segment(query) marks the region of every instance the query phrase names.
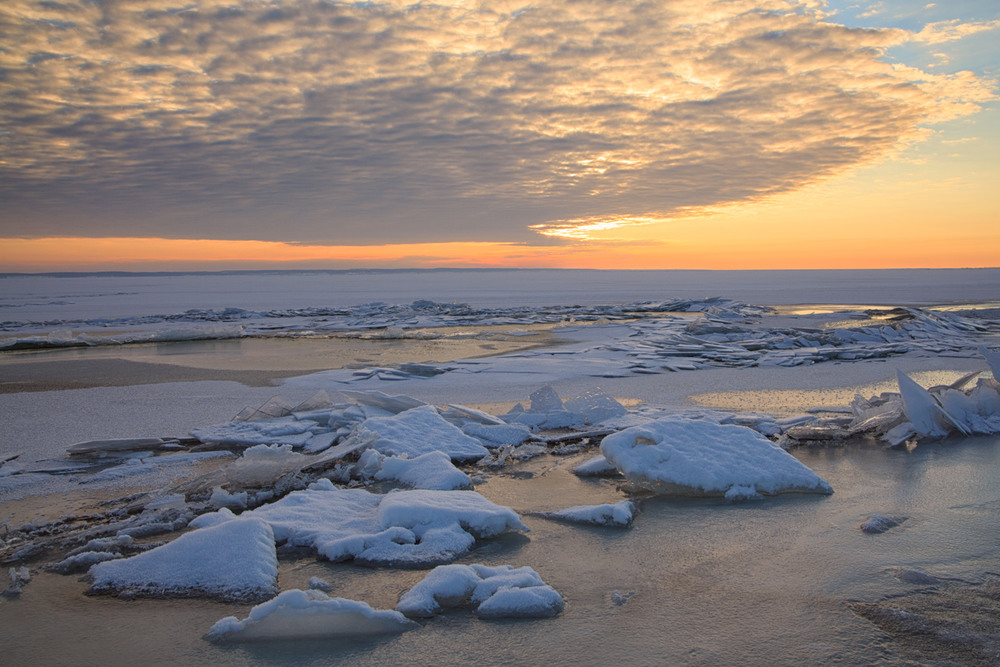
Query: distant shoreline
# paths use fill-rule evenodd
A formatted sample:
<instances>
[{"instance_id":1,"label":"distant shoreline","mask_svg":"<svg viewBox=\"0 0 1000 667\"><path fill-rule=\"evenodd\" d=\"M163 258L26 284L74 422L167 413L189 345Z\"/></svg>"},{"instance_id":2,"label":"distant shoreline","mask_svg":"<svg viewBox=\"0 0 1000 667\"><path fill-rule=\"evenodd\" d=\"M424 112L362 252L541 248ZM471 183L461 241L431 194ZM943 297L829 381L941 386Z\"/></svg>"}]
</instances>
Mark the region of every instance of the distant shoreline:
<instances>
[{"instance_id":1,"label":"distant shoreline","mask_svg":"<svg viewBox=\"0 0 1000 667\"><path fill-rule=\"evenodd\" d=\"M522 272L595 273L635 273L688 274L693 273L716 274L789 274L793 273L812 274L829 273L836 274L859 273L927 272L988 271L1000 271L1000 266L992 267L935 267L836 269L616 269L533 267L463 267L349 268L339 269L317 268L250 269L190 270L139 271L119 270L15 272L0 272L0 278L32 276L66 278L93 277L130 277L203 275L318 274L345 275L423 273L499 273Z\"/></svg>"}]
</instances>

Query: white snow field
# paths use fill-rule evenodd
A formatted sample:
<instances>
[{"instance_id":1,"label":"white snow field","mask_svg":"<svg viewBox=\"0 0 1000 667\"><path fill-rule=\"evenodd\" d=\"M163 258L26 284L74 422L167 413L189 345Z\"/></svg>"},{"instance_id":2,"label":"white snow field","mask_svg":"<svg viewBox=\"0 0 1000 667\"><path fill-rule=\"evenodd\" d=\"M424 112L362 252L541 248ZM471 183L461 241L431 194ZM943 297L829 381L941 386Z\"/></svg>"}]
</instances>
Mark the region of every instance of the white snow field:
<instances>
[{"instance_id":1,"label":"white snow field","mask_svg":"<svg viewBox=\"0 0 1000 667\"><path fill-rule=\"evenodd\" d=\"M240 341L326 341L333 348L358 335L382 345L473 339L488 347L497 324L511 337L548 327L547 343L507 354L439 362L422 355L389 367L362 358L260 387L213 380L0 393L0 552L12 582L0 602L5 658L13 664L174 660L204 664L466 664L479 662L673 664L947 663L948 652L913 655L915 631L880 626L855 605L880 605L928 620L931 635L949 623L976 629L952 638L970 656L995 639L968 618L968 598L995 585L997 480L1000 470L1000 302L1000 269L960 271L812 272L333 272L128 276L0 276L0 369L141 348L157 362L239 348ZM947 609L942 626L909 603L915 592Z\"/></svg>"}]
</instances>

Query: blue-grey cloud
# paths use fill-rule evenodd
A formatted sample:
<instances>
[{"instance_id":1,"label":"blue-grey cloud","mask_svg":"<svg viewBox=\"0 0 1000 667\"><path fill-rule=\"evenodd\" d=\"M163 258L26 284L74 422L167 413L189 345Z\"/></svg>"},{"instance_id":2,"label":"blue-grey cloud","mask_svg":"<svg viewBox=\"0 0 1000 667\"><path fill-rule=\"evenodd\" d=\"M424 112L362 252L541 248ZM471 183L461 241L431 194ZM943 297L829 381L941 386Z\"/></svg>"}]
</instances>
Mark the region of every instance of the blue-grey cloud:
<instances>
[{"instance_id":1,"label":"blue-grey cloud","mask_svg":"<svg viewBox=\"0 0 1000 667\"><path fill-rule=\"evenodd\" d=\"M971 113L991 94L987 84L971 75L939 76L887 63L880 57L885 49L916 37L901 30L857 30L831 23L816 0L547 1L335 2L316 0L5 0L0 15L0 236L38 236L60 234L278 239L317 242L399 242L429 240L526 240L532 225L593 217L670 212L749 199L790 189L884 157L919 135L921 124ZM950 24L927 34L959 36L963 28Z\"/></svg>"}]
</instances>

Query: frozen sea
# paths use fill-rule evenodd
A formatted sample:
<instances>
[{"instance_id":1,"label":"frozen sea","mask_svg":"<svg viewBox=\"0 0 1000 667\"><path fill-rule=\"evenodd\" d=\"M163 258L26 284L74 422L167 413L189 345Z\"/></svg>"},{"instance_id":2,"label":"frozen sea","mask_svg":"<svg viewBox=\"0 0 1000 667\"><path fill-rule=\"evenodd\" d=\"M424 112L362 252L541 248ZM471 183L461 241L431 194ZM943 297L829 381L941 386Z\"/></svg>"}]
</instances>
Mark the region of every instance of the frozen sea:
<instances>
[{"instance_id":1,"label":"frozen sea","mask_svg":"<svg viewBox=\"0 0 1000 667\"><path fill-rule=\"evenodd\" d=\"M545 385L567 398L599 387L639 414L764 413L780 419L848 404L854 395L894 391L897 369L930 387L988 367L976 348L999 346L1000 269L784 272L469 270L0 275L0 374L44 366L47 380L58 384L58 365L126 358L153 368L156 361L206 373L175 381L132 379L118 386L98 380L83 388L0 392L0 458L19 454L17 474L0 475L0 518L8 532L29 521L43 523L143 488L166 488L191 470L98 484L83 474L48 475L73 442L110 438L181 436L281 394L294 404L321 390L378 390L438 404L463 403L498 414ZM214 622L227 615L245 617L251 605L187 599L137 600L84 596L87 584L28 563L33 575L18 598L0 599L0 632L6 664L156 663L169 664L594 664L989 664L998 638L977 631L981 614L995 614L1000 554L1000 437L953 437L907 449L888 449L872 438L793 449L792 454L835 488L831 496L788 495L735 504L718 499L639 497L641 510L630 530L567 525L530 515L576 505L618 502L629 495L615 479L581 479L568 471L595 452L534 458L487 477L474 488L485 497L520 513L531 532L485 542L457 562L530 566L566 599L566 610L552 619L485 621L465 612L450 612L400 636L365 640L291 641L225 646L201 639ZM329 581L333 594L389 610L425 572L334 563L288 553L279 559L279 588L306 588L312 576ZM323 350L361 342L407 352L421 367L323 361ZM907 518L885 534L868 535L857 528L872 513ZM268 372L272 385L211 377L232 367ZM495 346L530 339L541 328L551 338L501 356L488 356ZM473 360L434 357L434 348L476 344ZM899 621L899 609L926 620L924 635ZM716 324L695 330L687 307ZM886 335L886 316L906 320ZM851 340L827 336L844 331L864 331ZM300 366L290 360L299 350L310 359Z\"/></svg>"}]
</instances>

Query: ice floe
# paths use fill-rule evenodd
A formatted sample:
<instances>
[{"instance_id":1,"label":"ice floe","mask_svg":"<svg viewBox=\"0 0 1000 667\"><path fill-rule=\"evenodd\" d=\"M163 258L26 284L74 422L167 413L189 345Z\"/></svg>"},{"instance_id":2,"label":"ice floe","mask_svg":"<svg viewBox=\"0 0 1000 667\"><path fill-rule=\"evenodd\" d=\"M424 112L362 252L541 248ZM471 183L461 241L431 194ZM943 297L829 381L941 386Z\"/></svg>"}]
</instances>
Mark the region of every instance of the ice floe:
<instances>
[{"instance_id":1,"label":"ice floe","mask_svg":"<svg viewBox=\"0 0 1000 667\"><path fill-rule=\"evenodd\" d=\"M418 623L410 620L398 611L374 609L365 602L331 597L317 589L303 590L293 589L282 592L274 598L252 608L247 618L240 620L232 616L217 621L204 638L212 641L243 642L253 641L353 638L400 633L420 627Z\"/></svg>"},{"instance_id":2,"label":"ice floe","mask_svg":"<svg viewBox=\"0 0 1000 667\"><path fill-rule=\"evenodd\" d=\"M873 514L865 519L859 526L860 530L867 534L880 534L885 532L902 524L907 519L904 517L895 517L879 514Z\"/></svg>"},{"instance_id":3,"label":"ice floe","mask_svg":"<svg viewBox=\"0 0 1000 667\"><path fill-rule=\"evenodd\" d=\"M446 454L454 461L476 461L489 453L479 440L463 433L460 429L443 418L433 406L421 406L406 410L390 417L377 417L366 420L360 429L376 436L371 447L386 455L404 455L414 458L432 451L438 451Z\"/></svg>"},{"instance_id":4,"label":"ice floe","mask_svg":"<svg viewBox=\"0 0 1000 667\"><path fill-rule=\"evenodd\" d=\"M812 471L782 449L752 429L734 425L723 425L707 421L677 418L669 418L624 430L606 437L601 444L601 453L632 483L657 493L696 496L708 495L725 496L733 491L735 497L797 492L830 494L833 489Z\"/></svg>"},{"instance_id":5,"label":"ice floe","mask_svg":"<svg viewBox=\"0 0 1000 667\"><path fill-rule=\"evenodd\" d=\"M277 542L312 549L331 561L353 560L376 565L427 567L451 561L469 551L478 539L486 539L508 532L521 532L529 530L512 509L494 504L474 491L396 491L386 494L375 494L363 489L339 489L326 485L290 493L281 499L240 515L240 519L250 517L264 521L270 526ZM234 520L233 512L226 510L200 516L192 525L199 526Z\"/></svg>"},{"instance_id":6,"label":"ice floe","mask_svg":"<svg viewBox=\"0 0 1000 667\"><path fill-rule=\"evenodd\" d=\"M129 597L207 597L225 600L253 600L276 594L278 569L274 538L271 528L266 522L250 518L240 518L186 533L166 544L129 558L101 562L90 568L91 593L109 593Z\"/></svg>"},{"instance_id":7,"label":"ice floe","mask_svg":"<svg viewBox=\"0 0 1000 667\"><path fill-rule=\"evenodd\" d=\"M560 510L534 513L535 515L551 519L573 523L625 528L631 526L634 518L636 508L634 503L630 501L622 501L612 504L586 505L575 506Z\"/></svg>"},{"instance_id":8,"label":"ice floe","mask_svg":"<svg viewBox=\"0 0 1000 667\"><path fill-rule=\"evenodd\" d=\"M420 582L402 595L395 609L409 617L424 618L434 616L445 609L469 606L482 618L543 618L557 615L564 607L564 602L559 593L545 583L531 567L515 568L509 565L491 567L479 564L466 565L446 565L435 568Z\"/></svg>"},{"instance_id":9,"label":"ice floe","mask_svg":"<svg viewBox=\"0 0 1000 667\"><path fill-rule=\"evenodd\" d=\"M457 490L470 488L472 484L470 477L453 465L448 455L439 451L432 451L411 459L405 457L385 456L372 448L362 453L357 465L364 477L380 481L393 480L415 489L446 490Z\"/></svg>"}]
</instances>

